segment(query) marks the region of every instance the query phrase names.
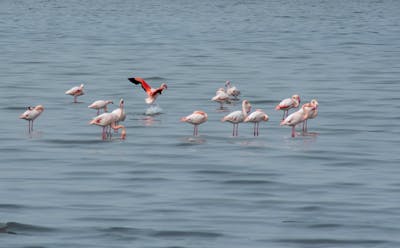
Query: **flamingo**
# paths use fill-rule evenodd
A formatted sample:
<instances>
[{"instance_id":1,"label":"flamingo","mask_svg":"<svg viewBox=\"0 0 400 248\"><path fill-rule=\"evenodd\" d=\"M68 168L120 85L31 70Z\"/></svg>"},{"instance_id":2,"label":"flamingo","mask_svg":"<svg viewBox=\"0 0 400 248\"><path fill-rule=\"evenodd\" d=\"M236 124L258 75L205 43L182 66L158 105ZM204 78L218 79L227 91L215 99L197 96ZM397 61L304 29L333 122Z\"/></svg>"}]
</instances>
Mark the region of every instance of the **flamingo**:
<instances>
[{"instance_id":1,"label":"flamingo","mask_svg":"<svg viewBox=\"0 0 400 248\"><path fill-rule=\"evenodd\" d=\"M210 100L221 103L220 104L220 110L223 110L223 104L226 103L230 103L229 98L229 96L224 89L225 88L220 88L216 91L216 95Z\"/></svg>"},{"instance_id":2,"label":"flamingo","mask_svg":"<svg viewBox=\"0 0 400 248\"><path fill-rule=\"evenodd\" d=\"M307 119L303 122L303 132L307 133L307 125L308 119L314 119L318 114L318 108L319 104L317 100L316 99L312 99L310 103L307 103L303 105L303 107L310 108L310 112Z\"/></svg>"},{"instance_id":3,"label":"flamingo","mask_svg":"<svg viewBox=\"0 0 400 248\"><path fill-rule=\"evenodd\" d=\"M132 78L128 78L129 81L137 85L140 84L145 92L146 92L148 96L145 100L146 103L149 104L153 104L158 96L158 95L162 94L162 92L163 90L169 88L166 86L168 85L164 83L163 82L159 88L153 88L143 79L139 77L136 77Z\"/></svg>"},{"instance_id":4,"label":"flamingo","mask_svg":"<svg viewBox=\"0 0 400 248\"><path fill-rule=\"evenodd\" d=\"M98 100L92 103L92 104L88 106L88 108L97 109L97 115L99 115L99 113L100 109L104 109L104 112L107 112L107 105L111 103L112 105L113 103L113 101L109 100Z\"/></svg>"},{"instance_id":5,"label":"flamingo","mask_svg":"<svg viewBox=\"0 0 400 248\"><path fill-rule=\"evenodd\" d=\"M32 130L33 132L33 121L44 111L44 107L42 105L38 105L33 108L29 106L25 112L18 117L21 119L29 120L28 121L28 130L29 134Z\"/></svg>"},{"instance_id":6,"label":"flamingo","mask_svg":"<svg viewBox=\"0 0 400 248\"><path fill-rule=\"evenodd\" d=\"M79 85L81 86L77 86L73 87L65 92L65 94L74 96L74 103L77 103L77 97L83 95L84 95L84 84Z\"/></svg>"},{"instance_id":7,"label":"flamingo","mask_svg":"<svg viewBox=\"0 0 400 248\"><path fill-rule=\"evenodd\" d=\"M181 120L182 122L186 122L194 125L193 137L194 136L198 136L198 125L199 125L207 121L208 117L207 113L200 111L196 110L198 111L195 111L191 114L185 117L182 117Z\"/></svg>"},{"instance_id":8,"label":"flamingo","mask_svg":"<svg viewBox=\"0 0 400 248\"><path fill-rule=\"evenodd\" d=\"M109 126L113 129L115 130L122 129L121 135L120 139L125 139L126 137L126 129L124 126L116 124L116 119L117 121L118 117L116 114L110 113L104 113L100 115L92 119L93 120L88 123L92 125L97 125L103 127L102 135L102 139L105 140L107 137L106 128Z\"/></svg>"},{"instance_id":9,"label":"flamingo","mask_svg":"<svg viewBox=\"0 0 400 248\"><path fill-rule=\"evenodd\" d=\"M233 97L234 99L238 99L238 95L239 96L241 92L238 90L236 86L232 86L230 81L228 81L230 80L226 81L225 86L227 88L226 90L227 94Z\"/></svg>"},{"instance_id":10,"label":"flamingo","mask_svg":"<svg viewBox=\"0 0 400 248\"><path fill-rule=\"evenodd\" d=\"M240 110L232 112L221 119L222 123L223 122L227 121L233 124L233 129L232 136L238 136L238 127L239 123L243 122L246 117L251 110L251 105L248 100L243 100L242 103L242 108L241 112Z\"/></svg>"},{"instance_id":11,"label":"flamingo","mask_svg":"<svg viewBox=\"0 0 400 248\"><path fill-rule=\"evenodd\" d=\"M116 109L111 112L116 115L117 117L118 115L117 121L116 119L116 124L118 125L120 121L124 121L126 118L126 114L124 110L124 101L121 97L120 101L119 108Z\"/></svg>"},{"instance_id":12,"label":"flamingo","mask_svg":"<svg viewBox=\"0 0 400 248\"><path fill-rule=\"evenodd\" d=\"M278 110L282 110L284 111L282 119L283 121L288 115L288 113L289 109L298 107L300 103L300 96L296 94L291 97L292 98L287 98L283 100L277 105L275 109Z\"/></svg>"},{"instance_id":13,"label":"flamingo","mask_svg":"<svg viewBox=\"0 0 400 248\"><path fill-rule=\"evenodd\" d=\"M262 121L267 121L269 120L269 116L260 109L257 109L245 118L244 122L253 122L254 124L254 136L258 136L259 134L259 123Z\"/></svg>"},{"instance_id":14,"label":"flamingo","mask_svg":"<svg viewBox=\"0 0 400 248\"><path fill-rule=\"evenodd\" d=\"M294 137L296 136L295 127L298 124L306 120L309 116L311 111L315 110L315 107L309 108L305 106L302 107L302 108L295 112L291 114L283 120L282 120L280 124L281 126L283 125L290 126L292 127L292 131L291 136Z\"/></svg>"}]
</instances>

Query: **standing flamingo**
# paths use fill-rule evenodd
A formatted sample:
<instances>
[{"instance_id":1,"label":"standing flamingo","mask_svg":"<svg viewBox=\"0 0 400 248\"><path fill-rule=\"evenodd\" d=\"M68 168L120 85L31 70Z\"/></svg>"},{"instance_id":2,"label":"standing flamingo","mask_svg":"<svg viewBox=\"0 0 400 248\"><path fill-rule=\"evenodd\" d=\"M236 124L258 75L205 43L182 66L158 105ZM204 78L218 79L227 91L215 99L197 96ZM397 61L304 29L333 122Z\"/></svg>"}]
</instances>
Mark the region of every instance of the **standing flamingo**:
<instances>
[{"instance_id":1,"label":"standing flamingo","mask_svg":"<svg viewBox=\"0 0 400 248\"><path fill-rule=\"evenodd\" d=\"M257 109L245 118L244 122L253 122L254 124L254 136L259 136L259 123L262 121L267 121L269 120L269 116L260 109Z\"/></svg>"},{"instance_id":2,"label":"standing flamingo","mask_svg":"<svg viewBox=\"0 0 400 248\"><path fill-rule=\"evenodd\" d=\"M158 95L162 94L162 92L163 90L169 88L166 86L168 85L164 83L163 82L159 88L153 88L143 79L139 77L136 77L132 78L128 78L129 81L137 85L140 84L143 89L147 94L148 96L145 100L146 103L149 104L153 104L158 96Z\"/></svg>"},{"instance_id":3,"label":"standing flamingo","mask_svg":"<svg viewBox=\"0 0 400 248\"><path fill-rule=\"evenodd\" d=\"M186 122L194 125L193 137L194 136L198 136L198 125L199 125L207 121L208 117L208 116L205 112L201 111L194 111L193 113L185 117L182 117L181 120L182 122Z\"/></svg>"},{"instance_id":4,"label":"standing flamingo","mask_svg":"<svg viewBox=\"0 0 400 248\"><path fill-rule=\"evenodd\" d=\"M307 133L307 125L308 119L314 119L318 114L318 108L319 104L317 100L316 99L312 99L310 103L307 103L302 106L310 109L310 112L307 119L304 120L303 125L303 132L306 133Z\"/></svg>"},{"instance_id":5,"label":"standing flamingo","mask_svg":"<svg viewBox=\"0 0 400 248\"><path fill-rule=\"evenodd\" d=\"M233 129L232 136L238 136L238 127L239 123L243 122L246 117L251 110L251 105L248 100L243 100L242 103L242 108L241 112L240 110L232 112L221 119L222 123L223 122L227 121L233 124Z\"/></svg>"},{"instance_id":6,"label":"standing flamingo","mask_svg":"<svg viewBox=\"0 0 400 248\"><path fill-rule=\"evenodd\" d=\"M277 105L275 109L278 110L284 110L282 120L286 118L288 115L288 113L289 109L298 107L300 103L300 96L296 94L291 97L292 98L287 98L283 100Z\"/></svg>"},{"instance_id":7,"label":"standing flamingo","mask_svg":"<svg viewBox=\"0 0 400 248\"><path fill-rule=\"evenodd\" d=\"M119 117L115 114L111 113L104 113L100 115L92 119L93 120L88 123L92 125L97 125L103 127L102 135L102 139L104 140L107 139L107 135L106 128L109 126L113 129L115 130L122 129L121 135L120 139L125 139L126 135L126 129L124 126L120 125L116 125L116 121L118 118Z\"/></svg>"},{"instance_id":8,"label":"standing flamingo","mask_svg":"<svg viewBox=\"0 0 400 248\"><path fill-rule=\"evenodd\" d=\"M124 108L124 101L122 98L120 99L119 108L116 109L111 112L114 114L118 117L116 121L117 126L118 125L120 121L124 121L126 118L126 114ZM115 131L117 131L116 129Z\"/></svg>"},{"instance_id":9,"label":"standing flamingo","mask_svg":"<svg viewBox=\"0 0 400 248\"><path fill-rule=\"evenodd\" d=\"M77 97L83 95L84 95L84 84L79 85L81 86L77 86L73 87L65 92L65 94L74 96L74 103L77 103Z\"/></svg>"},{"instance_id":10,"label":"standing flamingo","mask_svg":"<svg viewBox=\"0 0 400 248\"><path fill-rule=\"evenodd\" d=\"M42 105L38 105L33 108L32 107L28 107L26 111L18 117L21 119L29 120L28 121L28 130L29 134L32 130L33 132L33 121L44 111L44 107Z\"/></svg>"},{"instance_id":11,"label":"standing flamingo","mask_svg":"<svg viewBox=\"0 0 400 248\"><path fill-rule=\"evenodd\" d=\"M220 110L223 110L223 104L226 103L230 103L229 99L229 95L226 92L224 88L220 88L216 91L216 95L210 100L221 103L220 104Z\"/></svg>"},{"instance_id":12,"label":"standing flamingo","mask_svg":"<svg viewBox=\"0 0 400 248\"><path fill-rule=\"evenodd\" d=\"M236 100L237 100L239 95L240 95L241 92L238 90L236 86L232 86L230 81L226 81L225 86L227 88L226 90L227 94L231 96Z\"/></svg>"},{"instance_id":13,"label":"standing flamingo","mask_svg":"<svg viewBox=\"0 0 400 248\"><path fill-rule=\"evenodd\" d=\"M109 100L98 100L92 103L92 104L88 106L88 108L97 109L97 115L99 115L99 113L100 109L104 109L104 112L107 112L107 105L111 103L112 105L113 103L113 101Z\"/></svg>"},{"instance_id":14,"label":"standing flamingo","mask_svg":"<svg viewBox=\"0 0 400 248\"><path fill-rule=\"evenodd\" d=\"M316 108L312 108L302 107L302 108L295 112L291 114L283 120L282 120L280 124L281 126L283 125L290 126L292 127L292 131L291 136L294 137L296 136L295 127L298 124L306 120L308 117L311 111L315 109Z\"/></svg>"}]
</instances>

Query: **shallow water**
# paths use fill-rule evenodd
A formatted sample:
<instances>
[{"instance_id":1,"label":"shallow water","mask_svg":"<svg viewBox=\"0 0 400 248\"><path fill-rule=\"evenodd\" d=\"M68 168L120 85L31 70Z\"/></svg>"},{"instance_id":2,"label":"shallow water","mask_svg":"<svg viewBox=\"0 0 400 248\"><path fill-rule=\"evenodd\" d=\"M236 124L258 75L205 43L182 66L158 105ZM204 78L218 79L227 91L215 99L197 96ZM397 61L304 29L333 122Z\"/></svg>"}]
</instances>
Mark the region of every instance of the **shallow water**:
<instances>
[{"instance_id":1,"label":"shallow water","mask_svg":"<svg viewBox=\"0 0 400 248\"><path fill-rule=\"evenodd\" d=\"M399 232L399 132L395 122L399 120L400 8L398 1L202 1L194 3L185 1L122 1L0 1L0 43L2 60L0 64L0 108L3 123L0 132L1 171L0 176L0 240L3 247L332 247L396 247L400 245ZM209 100L228 79L242 91L240 99L249 99L254 109L263 108L271 120L261 124L260 137L254 137L252 124L239 124L239 137L231 137L232 124L219 122L226 113L240 109L240 101L227 106L227 112L218 111L218 104ZM299 93L304 103L316 97L320 105L318 118L309 121L309 134L290 138L290 128L278 126L282 113L274 110L276 104L295 93ZM116 133L107 141L101 140L101 128L87 124L97 112L86 107L97 99L109 99L117 103L121 97L125 100L127 139L122 141ZM158 106L150 108L144 102L145 94L141 88L130 83L127 77L141 76L154 87L166 82L169 86L157 100ZM178 120L198 109L208 112L209 120L199 127L200 137L191 137L193 127ZM27 133L27 122L18 118L25 107L43 104L46 111L35 121L33 134ZM63 92L84 82L86 94L75 103Z\"/></svg>"}]
</instances>

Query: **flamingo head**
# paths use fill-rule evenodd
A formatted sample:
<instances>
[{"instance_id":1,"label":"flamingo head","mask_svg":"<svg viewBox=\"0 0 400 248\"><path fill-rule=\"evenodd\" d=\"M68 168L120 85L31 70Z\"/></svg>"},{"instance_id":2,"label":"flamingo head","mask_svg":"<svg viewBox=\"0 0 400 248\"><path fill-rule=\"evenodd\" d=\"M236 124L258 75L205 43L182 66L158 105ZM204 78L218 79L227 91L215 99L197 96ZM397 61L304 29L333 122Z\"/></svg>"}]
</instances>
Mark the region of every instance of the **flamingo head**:
<instances>
[{"instance_id":1,"label":"flamingo head","mask_svg":"<svg viewBox=\"0 0 400 248\"><path fill-rule=\"evenodd\" d=\"M231 85L231 83L228 79L225 83L226 88L227 87Z\"/></svg>"},{"instance_id":2,"label":"flamingo head","mask_svg":"<svg viewBox=\"0 0 400 248\"><path fill-rule=\"evenodd\" d=\"M292 99L296 101L300 104L301 100L299 95L296 94L292 96Z\"/></svg>"},{"instance_id":3,"label":"flamingo head","mask_svg":"<svg viewBox=\"0 0 400 248\"><path fill-rule=\"evenodd\" d=\"M121 107L122 106L124 105L124 100L125 99L121 98L119 103Z\"/></svg>"},{"instance_id":4,"label":"flamingo head","mask_svg":"<svg viewBox=\"0 0 400 248\"><path fill-rule=\"evenodd\" d=\"M164 90L164 89L168 89L168 87L166 83L162 83L160 87L160 88Z\"/></svg>"},{"instance_id":5,"label":"flamingo head","mask_svg":"<svg viewBox=\"0 0 400 248\"><path fill-rule=\"evenodd\" d=\"M314 108L318 108L319 103L318 102L316 99L312 99L311 102L312 105L316 107Z\"/></svg>"},{"instance_id":6,"label":"flamingo head","mask_svg":"<svg viewBox=\"0 0 400 248\"><path fill-rule=\"evenodd\" d=\"M121 138L123 140L127 139L126 138L126 129L124 128L122 128L121 135L120 139Z\"/></svg>"},{"instance_id":7,"label":"flamingo head","mask_svg":"<svg viewBox=\"0 0 400 248\"><path fill-rule=\"evenodd\" d=\"M242 105L243 110L247 113L249 113L251 111L251 107L252 107L249 101L247 100L243 100Z\"/></svg>"},{"instance_id":8,"label":"flamingo head","mask_svg":"<svg viewBox=\"0 0 400 248\"><path fill-rule=\"evenodd\" d=\"M107 100L106 103L109 104L114 104L112 100Z\"/></svg>"}]
</instances>

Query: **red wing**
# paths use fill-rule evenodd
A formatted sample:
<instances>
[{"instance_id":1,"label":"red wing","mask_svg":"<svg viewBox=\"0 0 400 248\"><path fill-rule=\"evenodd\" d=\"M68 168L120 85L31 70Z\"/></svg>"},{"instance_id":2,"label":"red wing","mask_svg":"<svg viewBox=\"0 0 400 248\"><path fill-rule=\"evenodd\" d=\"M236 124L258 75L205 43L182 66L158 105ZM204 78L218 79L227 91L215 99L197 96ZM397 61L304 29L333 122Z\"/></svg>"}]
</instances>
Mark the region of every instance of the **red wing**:
<instances>
[{"instance_id":1,"label":"red wing","mask_svg":"<svg viewBox=\"0 0 400 248\"><path fill-rule=\"evenodd\" d=\"M139 77L134 77L136 78L128 78L129 81L137 85L140 84L145 92L148 94L151 94L151 89L150 85L147 84L147 82L145 82L145 80Z\"/></svg>"}]
</instances>

